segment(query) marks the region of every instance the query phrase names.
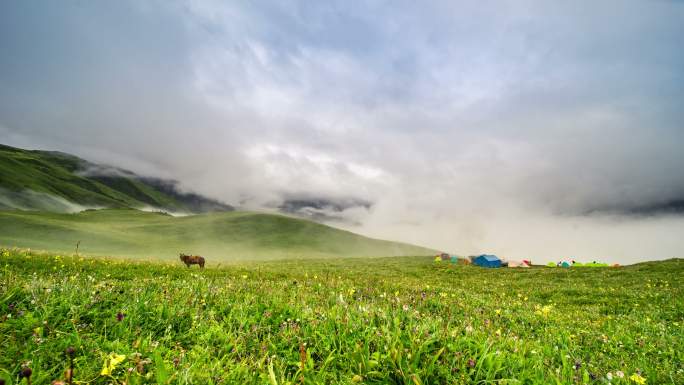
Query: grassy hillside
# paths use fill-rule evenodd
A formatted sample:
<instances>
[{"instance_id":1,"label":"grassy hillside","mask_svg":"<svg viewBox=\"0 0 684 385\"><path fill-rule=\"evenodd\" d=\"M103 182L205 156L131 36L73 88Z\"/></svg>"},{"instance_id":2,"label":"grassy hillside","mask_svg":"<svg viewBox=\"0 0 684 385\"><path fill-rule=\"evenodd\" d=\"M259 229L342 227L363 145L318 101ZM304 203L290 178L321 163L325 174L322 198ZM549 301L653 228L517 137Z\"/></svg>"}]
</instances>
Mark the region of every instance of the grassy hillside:
<instances>
[{"instance_id":1,"label":"grassy hillside","mask_svg":"<svg viewBox=\"0 0 684 385\"><path fill-rule=\"evenodd\" d=\"M374 256L431 255L436 251L410 245L372 239L309 221L284 216L249 212L224 212L178 217L129 209L88 210L75 214L66 214L20 211L10 211L0 212L0 245L25 247L69 253L74 252L77 241L81 241L80 252L92 255L116 255L143 258L177 258L179 252L207 255L210 262L246 259L310 258L338 256Z\"/></svg>"},{"instance_id":2,"label":"grassy hillside","mask_svg":"<svg viewBox=\"0 0 684 385\"><path fill-rule=\"evenodd\" d=\"M377 384L684 384L684 259L615 268L577 269L486 269L432 262L432 258L338 259L257 263L199 270L186 268L177 261L165 264L63 257L0 249L0 378L17 385L20 371L28 366L34 385L63 380L70 361L64 350L72 346L74 384Z\"/></svg>"},{"instance_id":3,"label":"grassy hillside","mask_svg":"<svg viewBox=\"0 0 684 385\"><path fill-rule=\"evenodd\" d=\"M232 207L192 194L184 194L176 191L173 182L140 177L128 171L107 167L99 166L71 155L57 152L26 150L0 145L0 209L17 209L42 210L60 212L76 211L81 207L154 207L168 210L194 212L217 210L230 210Z\"/></svg>"}]
</instances>

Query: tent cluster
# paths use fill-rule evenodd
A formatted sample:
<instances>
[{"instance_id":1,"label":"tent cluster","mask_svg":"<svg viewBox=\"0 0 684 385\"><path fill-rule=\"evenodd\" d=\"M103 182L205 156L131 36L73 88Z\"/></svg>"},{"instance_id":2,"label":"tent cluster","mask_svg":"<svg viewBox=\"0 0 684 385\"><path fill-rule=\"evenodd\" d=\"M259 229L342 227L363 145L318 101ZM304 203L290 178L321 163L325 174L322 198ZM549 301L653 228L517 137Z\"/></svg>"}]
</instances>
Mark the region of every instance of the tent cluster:
<instances>
[{"instance_id":1,"label":"tent cluster","mask_svg":"<svg viewBox=\"0 0 684 385\"><path fill-rule=\"evenodd\" d=\"M482 267L491 268L499 268L503 267L516 268L527 268L532 266L532 261L525 259L519 261L513 260L505 260L500 258L495 255L487 254L466 257L441 253L435 257L435 262L449 262L453 264L470 265L470 264ZM571 259L570 261L548 262L547 267L560 267L564 268L577 267L620 267L619 264L610 265L606 263L594 261L587 263L582 263Z\"/></svg>"},{"instance_id":2,"label":"tent cluster","mask_svg":"<svg viewBox=\"0 0 684 385\"><path fill-rule=\"evenodd\" d=\"M446 253L442 253L442 254L436 256L435 258L435 262L443 262L441 261L449 262L453 264L467 265L471 264L471 259L470 261L469 257L464 257L456 255L450 255Z\"/></svg>"},{"instance_id":3,"label":"tent cluster","mask_svg":"<svg viewBox=\"0 0 684 385\"><path fill-rule=\"evenodd\" d=\"M453 264L468 265L472 264L480 267L493 268L508 267L515 268L520 267L525 268L530 267L532 263L528 260L514 261L505 261L495 255L484 254L476 256L471 256L465 257L443 253L435 257L435 262L449 261Z\"/></svg>"},{"instance_id":4,"label":"tent cluster","mask_svg":"<svg viewBox=\"0 0 684 385\"><path fill-rule=\"evenodd\" d=\"M577 267L605 267L612 266L607 263L599 262L596 261L585 263L578 262L574 260L569 261L560 261L556 263L550 262L546 265L549 267L560 267L564 268ZM611 267L619 267L619 264L615 264Z\"/></svg>"}]
</instances>

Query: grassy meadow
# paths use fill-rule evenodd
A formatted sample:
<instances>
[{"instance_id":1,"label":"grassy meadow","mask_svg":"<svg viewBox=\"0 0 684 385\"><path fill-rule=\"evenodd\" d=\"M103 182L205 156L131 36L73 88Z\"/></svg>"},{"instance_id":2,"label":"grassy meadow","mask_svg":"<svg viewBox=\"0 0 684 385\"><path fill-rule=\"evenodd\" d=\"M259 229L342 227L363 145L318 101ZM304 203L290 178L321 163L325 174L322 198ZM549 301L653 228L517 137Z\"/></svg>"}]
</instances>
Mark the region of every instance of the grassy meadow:
<instances>
[{"instance_id":1,"label":"grassy meadow","mask_svg":"<svg viewBox=\"0 0 684 385\"><path fill-rule=\"evenodd\" d=\"M618 268L564 269L537 267L529 269L487 269L438 263L427 257L295 260L247 263L203 269L184 267L180 261L154 263L36 253L18 249L0 249L0 376L8 384L28 383L19 375L30 367L32 384L48 384L55 380L67 381L64 371L73 365L73 384L456 384L684 384L684 259L655 262Z\"/></svg>"},{"instance_id":2,"label":"grassy meadow","mask_svg":"<svg viewBox=\"0 0 684 385\"><path fill-rule=\"evenodd\" d=\"M302 258L358 257L424 255L433 255L438 251L402 243L373 239L314 222L282 215L240 211L210 213L179 217L156 212L146 212L133 209L102 209L69 214L34 211L0 211L0 245L53 251L63 253L73 253L80 240L79 251L88 255L107 256L111 255L138 258L168 259L176 260L180 252L206 255L213 263L240 260Z\"/></svg>"}]
</instances>

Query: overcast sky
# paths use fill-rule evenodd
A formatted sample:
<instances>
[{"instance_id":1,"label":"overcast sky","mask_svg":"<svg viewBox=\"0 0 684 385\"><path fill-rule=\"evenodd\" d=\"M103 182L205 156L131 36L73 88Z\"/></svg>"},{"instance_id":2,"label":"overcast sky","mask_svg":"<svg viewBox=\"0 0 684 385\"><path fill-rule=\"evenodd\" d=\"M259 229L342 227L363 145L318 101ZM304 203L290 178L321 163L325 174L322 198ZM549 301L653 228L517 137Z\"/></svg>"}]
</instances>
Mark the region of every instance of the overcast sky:
<instances>
[{"instance_id":1,"label":"overcast sky","mask_svg":"<svg viewBox=\"0 0 684 385\"><path fill-rule=\"evenodd\" d=\"M684 1L555 1L414 2L410 1L309 1L305 2L227 1L4 1L0 3L0 142L21 147L61 150L145 174L179 179L185 187L245 208L272 207L285 199L304 198L371 203L336 213L349 221L335 223L363 234L421 244L464 255L487 252L546 261L568 256L626 262L684 255L684 220L681 215L642 212L684 199Z\"/></svg>"}]
</instances>

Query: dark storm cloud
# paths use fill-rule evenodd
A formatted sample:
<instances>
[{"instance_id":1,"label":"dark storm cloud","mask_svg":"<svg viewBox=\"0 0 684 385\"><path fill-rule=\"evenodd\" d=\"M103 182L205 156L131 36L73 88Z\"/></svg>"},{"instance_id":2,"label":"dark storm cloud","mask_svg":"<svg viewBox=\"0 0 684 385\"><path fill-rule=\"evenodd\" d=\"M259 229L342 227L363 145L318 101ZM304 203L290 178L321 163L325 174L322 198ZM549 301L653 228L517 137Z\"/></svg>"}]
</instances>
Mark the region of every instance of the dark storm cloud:
<instances>
[{"instance_id":1,"label":"dark storm cloud","mask_svg":"<svg viewBox=\"0 0 684 385\"><path fill-rule=\"evenodd\" d=\"M634 260L653 250L653 256L665 257L681 251L682 219L661 216L684 198L684 156L679 149L684 142L684 60L680 37L684 35L684 3L621 1L554 3L530 1L466 4L450 2L368 2L244 3L197 1L161 2L9 2L0 5L0 133L7 144L61 150L142 173L179 179L187 188L249 208L278 206L281 201L344 202L369 202L333 212L359 224L354 230L469 253L491 250L512 255L620 255ZM312 216L333 204L322 208L311 206Z\"/></svg>"}]
</instances>

